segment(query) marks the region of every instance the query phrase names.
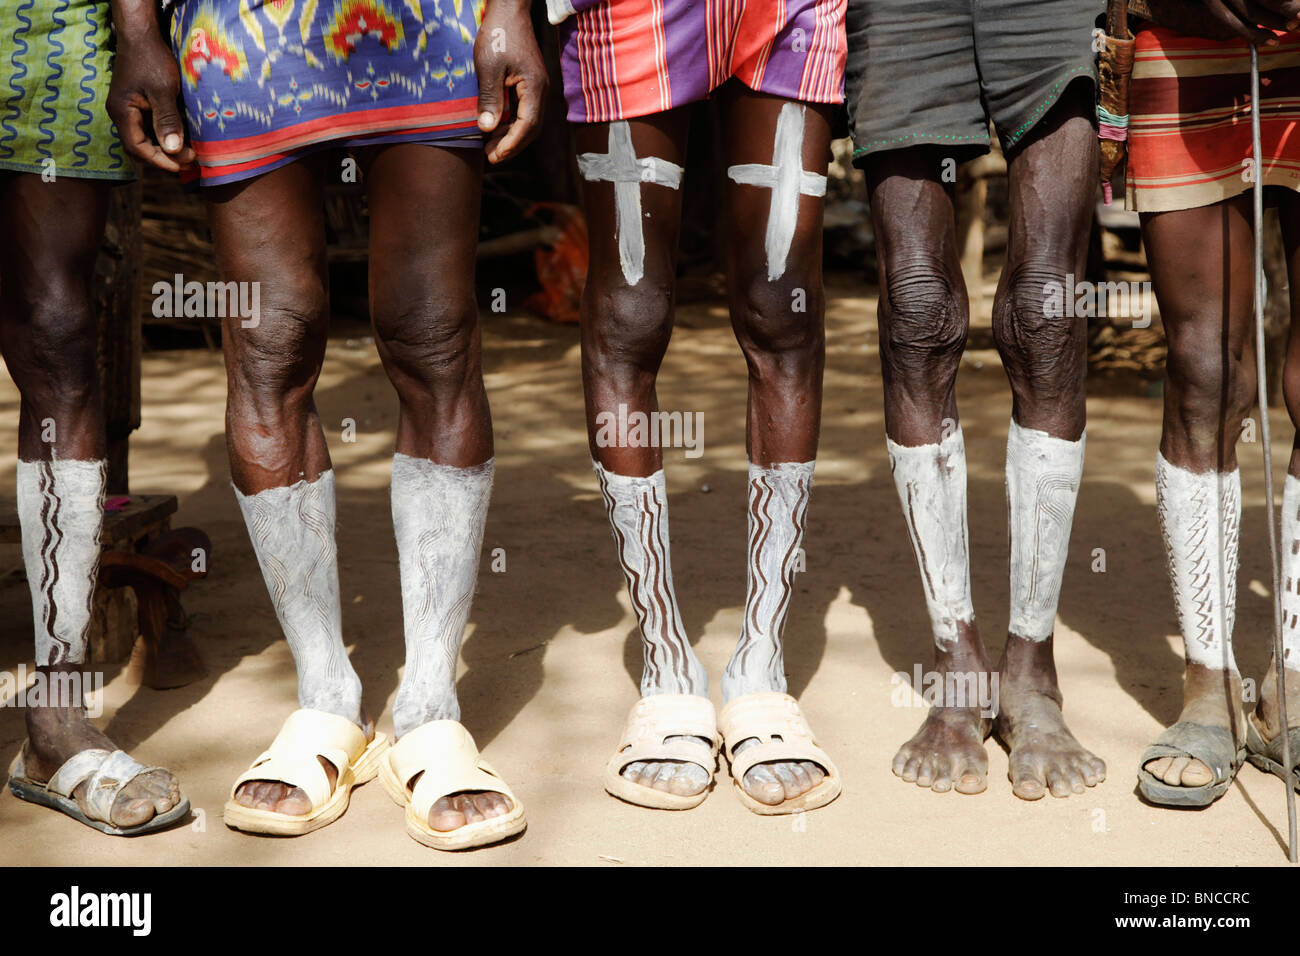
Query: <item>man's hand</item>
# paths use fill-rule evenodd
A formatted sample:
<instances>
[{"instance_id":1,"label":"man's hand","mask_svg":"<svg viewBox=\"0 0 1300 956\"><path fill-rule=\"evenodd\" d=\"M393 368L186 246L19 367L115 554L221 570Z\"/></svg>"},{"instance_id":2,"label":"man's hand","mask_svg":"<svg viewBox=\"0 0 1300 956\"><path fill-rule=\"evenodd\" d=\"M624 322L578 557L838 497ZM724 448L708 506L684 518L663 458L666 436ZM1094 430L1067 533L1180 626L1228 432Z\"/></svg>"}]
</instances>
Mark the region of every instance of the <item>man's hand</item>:
<instances>
[{"instance_id":1,"label":"man's hand","mask_svg":"<svg viewBox=\"0 0 1300 956\"><path fill-rule=\"evenodd\" d=\"M1260 46L1275 46L1278 40L1272 30L1292 32L1300 25L1300 0L1200 0L1190 3L1185 0L1145 0L1152 22L1189 35L1218 39L1240 38ZM1142 3L1134 3L1132 12L1143 16Z\"/></svg>"},{"instance_id":2,"label":"man's hand","mask_svg":"<svg viewBox=\"0 0 1300 956\"><path fill-rule=\"evenodd\" d=\"M541 123L548 80L543 60L533 32L526 0L489 0L475 43L474 58L479 87L478 104L478 128L489 135L485 152L490 163L499 163L517 154L537 135ZM501 122L510 88L514 90L517 102L512 119L506 123Z\"/></svg>"},{"instance_id":3,"label":"man's hand","mask_svg":"<svg viewBox=\"0 0 1300 956\"><path fill-rule=\"evenodd\" d=\"M112 81L107 106L123 144L130 155L165 171L176 172L195 161L195 152L185 141L185 131L179 108L180 78L175 58L159 32L153 31L128 38L119 34Z\"/></svg>"}]
</instances>

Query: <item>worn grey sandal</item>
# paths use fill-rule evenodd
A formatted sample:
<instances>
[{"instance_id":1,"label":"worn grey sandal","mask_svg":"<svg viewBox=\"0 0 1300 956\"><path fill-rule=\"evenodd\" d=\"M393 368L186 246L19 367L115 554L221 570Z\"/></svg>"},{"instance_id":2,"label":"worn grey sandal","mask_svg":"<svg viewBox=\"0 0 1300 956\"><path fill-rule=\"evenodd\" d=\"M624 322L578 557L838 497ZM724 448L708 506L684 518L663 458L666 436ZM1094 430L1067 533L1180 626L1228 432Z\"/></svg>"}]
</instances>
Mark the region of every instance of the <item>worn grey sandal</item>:
<instances>
[{"instance_id":1,"label":"worn grey sandal","mask_svg":"<svg viewBox=\"0 0 1300 956\"><path fill-rule=\"evenodd\" d=\"M1280 734L1271 741L1266 742L1255 725L1252 715L1247 724L1246 748L1248 753L1247 759L1256 767L1284 779L1288 776L1283 766L1283 739ZM1295 791L1300 792L1300 755L1300 726L1289 731L1291 758L1293 765L1290 775L1291 786Z\"/></svg>"},{"instance_id":2,"label":"worn grey sandal","mask_svg":"<svg viewBox=\"0 0 1300 956\"><path fill-rule=\"evenodd\" d=\"M26 748L25 743L11 765L8 783L11 793L20 799L59 811L81 823L108 835L133 836L161 830L189 815L190 802L183 795L177 806L135 827L119 828L111 824L111 811L116 798L123 788L138 776L161 768L143 766L121 750L88 749L72 756L45 784L34 780L26 774L24 763ZM87 803L90 814L84 813L72 794L82 782L87 782Z\"/></svg>"},{"instance_id":3,"label":"worn grey sandal","mask_svg":"<svg viewBox=\"0 0 1300 956\"><path fill-rule=\"evenodd\" d=\"M1161 805L1191 807L1209 806L1227 791L1243 761L1246 751L1235 743L1231 730L1225 727L1208 726L1189 721L1180 721L1163 732L1157 740L1142 756L1138 773L1140 793L1150 802ZM1197 787L1169 785L1145 769L1149 762L1163 757L1187 757L1199 760L1211 769L1215 777L1210 783Z\"/></svg>"}]
</instances>

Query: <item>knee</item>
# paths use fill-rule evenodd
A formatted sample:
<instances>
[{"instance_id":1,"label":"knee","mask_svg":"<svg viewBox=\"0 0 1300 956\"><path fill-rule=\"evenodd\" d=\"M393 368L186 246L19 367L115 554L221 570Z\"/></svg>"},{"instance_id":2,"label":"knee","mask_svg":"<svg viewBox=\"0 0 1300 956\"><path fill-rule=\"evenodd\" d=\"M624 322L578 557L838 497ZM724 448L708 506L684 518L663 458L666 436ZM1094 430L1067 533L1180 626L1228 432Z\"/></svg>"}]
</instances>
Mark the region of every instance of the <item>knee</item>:
<instances>
[{"instance_id":1,"label":"knee","mask_svg":"<svg viewBox=\"0 0 1300 956\"><path fill-rule=\"evenodd\" d=\"M758 275L740 294L735 322L737 334L751 372L763 377L779 376L803 378L816 372L822 367L824 356L824 303L820 282L779 286Z\"/></svg>"},{"instance_id":2,"label":"knee","mask_svg":"<svg viewBox=\"0 0 1300 956\"><path fill-rule=\"evenodd\" d=\"M98 334L95 310L86 288L79 282L56 279L43 284L41 288L25 290L20 294L18 334L27 336L26 348L18 350L18 354L27 356L26 368L14 367L11 371L25 398L53 411L85 407L98 394L98 373L97 366Z\"/></svg>"},{"instance_id":3,"label":"knee","mask_svg":"<svg viewBox=\"0 0 1300 956\"><path fill-rule=\"evenodd\" d=\"M436 392L463 385L478 366L475 356L477 312L472 296L452 296L436 299L413 299L376 306L372 319L381 356L390 375L401 393L413 389L423 394Z\"/></svg>"},{"instance_id":4,"label":"knee","mask_svg":"<svg viewBox=\"0 0 1300 956\"><path fill-rule=\"evenodd\" d=\"M1225 346L1220 335L1189 334L1185 332L1171 338L1167 362L1167 373L1174 410L1190 433L1201 433L1207 439L1221 430L1235 438L1242 421L1249 413L1254 401L1256 382L1256 369L1241 350ZM1203 324L1213 327L1221 325L1220 320Z\"/></svg>"},{"instance_id":5,"label":"knee","mask_svg":"<svg viewBox=\"0 0 1300 956\"><path fill-rule=\"evenodd\" d=\"M1052 304L1074 296L1073 281L1066 270L1047 258L1022 262L1010 275L993 309L993 332L995 343L1004 360L1008 373L1022 388L1064 399L1076 392L1082 393L1084 369L1085 319L1063 314L1069 310L1052 308Z\"/></svg>"},{"instance_id":6,"label":"knee","mask_svg":"<svg viewBox=\"0 0 1300 956\"><path fill-rule=\"evenodd\" d=\"M323 288L315 283L299 284L295 289L276 283L277 296L261 303L258 325L252 329L229 324L225 333L232 341L228 346L228 370L232 397L243 400L273 416L280 406L310 395L322 365L328 322L327 297Z\"/></svg>"},{"instance_id":7,"label":"knee","mask_svg":"<svg viewBox=\"0 0 1300 956\"><path fill-rule=\"evenodd\" d=\"M887 267L885 278L887 295L882 324L882 346L892 371L908 377L928 378L937 373L953 375L965 346L968 326L968 309L957 280L945 263L931 254L922 253L901 258Z\"/></svg>"},{"instance_id":8,"label":"knee","mask_svg":"<svg viewBox=\"0 0 1300 956\"><path fill-rule=\"evenodd\" d=\"M618 285L610 289L590 288L584 299L584 359L596 373L616 374L620 368L656 372L665 353L671 336L673 299L671 283L651 281L648 277L635 286Z\"/></svg>"}]
</instances>

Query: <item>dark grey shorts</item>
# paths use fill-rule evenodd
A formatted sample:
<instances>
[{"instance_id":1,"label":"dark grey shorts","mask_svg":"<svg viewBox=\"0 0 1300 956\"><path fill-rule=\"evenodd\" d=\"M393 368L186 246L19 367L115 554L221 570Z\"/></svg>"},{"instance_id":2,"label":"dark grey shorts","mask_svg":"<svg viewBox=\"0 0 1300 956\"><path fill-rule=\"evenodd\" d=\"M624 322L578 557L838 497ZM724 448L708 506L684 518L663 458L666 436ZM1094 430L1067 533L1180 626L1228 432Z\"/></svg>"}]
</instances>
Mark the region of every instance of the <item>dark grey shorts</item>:
<instances>
[{"instance_id":1,"label":"dark grey shorts","mask_svg":"<svg viewBox=\"0 0 1300 956\"><path fill-rule=\"evenodd\" d=\"M920 145L950 146L960 160L988 152L988 122L992 120L1005 151L1013 148L1049 110L1074 78L1086 77L1097 84L1092 34L1098 14L1105 12L1103 0L849 0L847 15L848 48L846 94L856 164L861 165L870 153Z\"/></svg>"}]
</instances>

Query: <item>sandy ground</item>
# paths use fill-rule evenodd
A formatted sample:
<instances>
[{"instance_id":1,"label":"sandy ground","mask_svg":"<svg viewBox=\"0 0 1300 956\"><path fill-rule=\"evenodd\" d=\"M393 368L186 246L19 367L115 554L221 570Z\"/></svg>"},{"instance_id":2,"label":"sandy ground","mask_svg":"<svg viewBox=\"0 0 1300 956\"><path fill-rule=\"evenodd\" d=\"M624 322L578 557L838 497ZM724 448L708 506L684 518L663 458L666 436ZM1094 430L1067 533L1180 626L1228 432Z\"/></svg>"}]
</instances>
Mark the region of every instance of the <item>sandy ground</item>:
<instances>
[{"instance_id":1,"label":"sandy ground","mask_svg":"<svg viewBox=\"0 0 1300 956\"><path fill-rule=\"evenodd\" d=\"M520 840L473 854L444 854L421 847L404 835L401 814L376 783L358 790L345 818L323 830L295 840L261 839L227 830L219 817L231 783L295 706L293 663L276 624L229 485L223 438L224 379L218 355L198 351L151 354L144 359L144 425L133 439L132 488L178 494L176 525L201 525L215 542L210 576L184 599L211 673L196 685L164 692L130 688L117 667L109 671L103 727L138 758L174 769L199 815L192 826L134 841L107 839L58 815L0 794L0 864L594 864L1280 864L1285 815L1281 783L1247 766L1227 796L1204 812L1146 807L1135 795L1135 768L1141 751L1179 712L1182 660L1153 505L1152 471L1161 404L1141 391L1089 399L1088 457L1057 628L1058 660L1070 726L1109 766L1109 780L1082 796L1022 803L1009 790L1006 752L990 740L990 787L983 795L933 794L892 777L889 760L923 717L921 708L897 705L890 675L930 663L927 614L884 448L874 299L861 287L831 286L824 424L806 547L808 558L787 628L788 682L844 776L845 794L829 808L792 818L755 817L736 801L724 769L713 794L697 811L673 814L630 807L604 794L599 776L636 693L641 650L585 447L576 330L513 314L485 317L485 361L496 429L497 480L484 549L505 551L505 573L484 567L464 649L459 691L467 726L525 803L531 825ZM676 576L686 627L716 684L738 632L745 584L745 368L719 304L684 306L660 382L661 407L705 414L705 455L667 454ZM387 489L397 404L368 341L334 338L317 394L338 474L345 636L381 729L391 732L391 705L402 666L400 599ZM958 384L968 451L975 606L995 653L1007 612L1004 446L1011 401L995 352L969 352ZM1237 651L1244 675L1260 679L1269 649L1268 562L1257 446L1243 446L1245 508ZM0 582L0 668L31 661L30 605L25 584L13 574ZM0 385L0 448L14 448L18 398L6 377ZM21 712L0 707L0 750L7 762L23 738ZM1279 481L1291 431L1277 414ZM11 464L0 470L0 497L13 497ZM358 423L355 443L339 440L345 417ZM1106 572L1093 571L1095 548L1105 551Z\"/></svg>"}]
</instances>

